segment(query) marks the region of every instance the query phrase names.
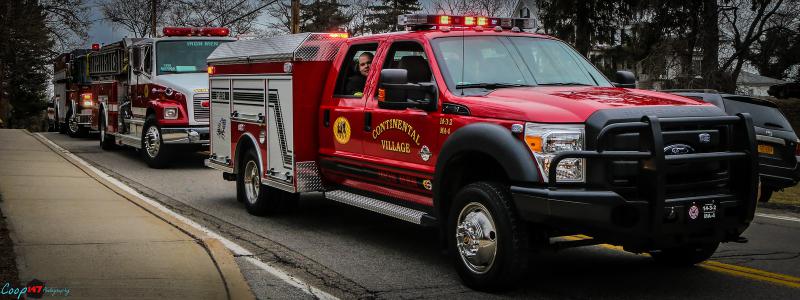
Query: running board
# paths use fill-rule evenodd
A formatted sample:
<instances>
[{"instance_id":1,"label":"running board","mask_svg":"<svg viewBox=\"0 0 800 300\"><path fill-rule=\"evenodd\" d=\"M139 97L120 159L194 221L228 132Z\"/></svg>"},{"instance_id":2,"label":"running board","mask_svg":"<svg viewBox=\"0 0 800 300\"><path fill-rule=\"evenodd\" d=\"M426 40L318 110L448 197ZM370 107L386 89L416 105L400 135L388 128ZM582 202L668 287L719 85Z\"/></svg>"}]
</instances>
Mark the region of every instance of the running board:
<instances>
[{"instance_id":1,"label":"running board","mask_svg":"<svg viewBox=\"0 0 800 300\"><path fill-rule=\"evenodd\" d=\"M431 226L436 224L436 218L424 212L365 196L341 190L325 191L325 197L331 200L368 210L382 214L419 225Z\"/></svg>"}]
</instances>

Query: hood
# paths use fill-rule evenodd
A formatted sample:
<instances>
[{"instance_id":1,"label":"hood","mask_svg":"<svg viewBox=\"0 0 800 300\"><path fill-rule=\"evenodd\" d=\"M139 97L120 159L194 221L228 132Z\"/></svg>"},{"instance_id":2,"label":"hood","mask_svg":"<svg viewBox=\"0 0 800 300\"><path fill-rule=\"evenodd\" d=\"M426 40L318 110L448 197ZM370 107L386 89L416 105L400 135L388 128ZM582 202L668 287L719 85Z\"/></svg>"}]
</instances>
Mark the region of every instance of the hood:
<instances>
[{"instance_id":1,"label":"hood","mask_svg":"<svg viewBox=\"0 0 800 300\"><path fill-rule=\"evenodd\" d=\"M472 116L549 123L582 123L593 113L598 110L630 107L653 106L707 106L711 104L671 94L643 90L606 87L522 87L498 89L484 96L467 96L459 98L455 102L465 105L469 108Z\"/></svg>"},{"instance_id":2,"label":"hood","mask_svg":"<svg viewBox=\"0 0 800 300\"><path fill-rule=\"evenodd\" d=\"M196 93L207 93L208 83L208 74L204 72L200 73L169 74L157 76L154 82L162 86L171 88L187 96L187 99L192 99L191 97Z\"/></svg>"}]
</instances>

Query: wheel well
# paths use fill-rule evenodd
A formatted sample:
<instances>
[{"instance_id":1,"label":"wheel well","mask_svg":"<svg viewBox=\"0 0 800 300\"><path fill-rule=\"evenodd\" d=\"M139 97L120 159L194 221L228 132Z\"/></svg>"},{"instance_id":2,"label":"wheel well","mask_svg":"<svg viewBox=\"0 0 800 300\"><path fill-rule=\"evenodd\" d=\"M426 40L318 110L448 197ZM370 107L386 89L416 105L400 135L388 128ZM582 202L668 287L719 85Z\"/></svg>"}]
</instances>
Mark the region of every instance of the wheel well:
<instances>
[{"instance_id":1,"label":"wheel well","mask_svg":"<svg viewBox=\"0 0 800 300\"><path fill-rule=\"evenodd\" d=\"M151 115L155 115L155 110L151 107L149 108L147 108L145 116L145 118L149 117Z\"/></svg>"},{"instance_id":2,"label":"wheel well","mask_svg":"<svg viewBox=\"0 0 800 300\"><path fill-rule=\"evenodd\" d=\"M245 153L251 149L255 149L254 141L250 137L246 135L242 135L238 142L235 152L234 157L235 161L234 168L234 173L238 173L239 166L242 162L241 157Z\"/></svg>"},{"instance_id":3,"label":"wheel well","mask_svg":"<svg viewBox=\"0 0 800 300\"><path fill-rule=\"evenodd\" d=\"M481 181L489 181L508 182L508 175L499 162L491 156L485 153L471 151L455 155L448 161L444 170L442 170L446 175L442 177L443 181L439 184L440 192L437 205L440 216L443 220L447 217L453 198L462 187L474 182Z\"/></svg>"}]
</instances>

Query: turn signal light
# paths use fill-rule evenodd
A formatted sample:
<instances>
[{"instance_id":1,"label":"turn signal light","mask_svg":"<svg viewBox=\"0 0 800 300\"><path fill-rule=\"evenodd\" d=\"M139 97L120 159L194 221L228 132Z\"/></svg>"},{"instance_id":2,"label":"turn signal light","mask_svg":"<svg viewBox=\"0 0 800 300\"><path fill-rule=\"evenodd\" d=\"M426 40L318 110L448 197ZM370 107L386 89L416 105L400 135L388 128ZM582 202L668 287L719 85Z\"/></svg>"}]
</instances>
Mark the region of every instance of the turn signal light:
<instances>
[{"instance_id":1,"label":"turn signal light","mask_svg":"<svg viewBox=\"0 0 800 300\"><path fill-rule=\"evenodd\" d=\"M349 34L347 33L331 33L330 32L329 37L336 38L348 38L349 36Z\"/></svg>"},{"instance_id":2,"label":"turn signal light","mask_svg":"<svg viewBox=\"0 0 800 300\"><path fill-rule=\"evenodd\" d=\"M214 66L208 66L207 71L208 74L211 75L215 74L216 71Z\"/></svg>"},{"instance_id":3,"label":"turn signal light","mask_svg":"<svg viewBox=\"0 0 800 300\"><path fill-rule=\"evenodd\" d=\"M541 136L533 136L525 135L525 140L531 150L538 152L542 152L543 147L542 143L542 139Z\"/></svg>"}]
</instances>

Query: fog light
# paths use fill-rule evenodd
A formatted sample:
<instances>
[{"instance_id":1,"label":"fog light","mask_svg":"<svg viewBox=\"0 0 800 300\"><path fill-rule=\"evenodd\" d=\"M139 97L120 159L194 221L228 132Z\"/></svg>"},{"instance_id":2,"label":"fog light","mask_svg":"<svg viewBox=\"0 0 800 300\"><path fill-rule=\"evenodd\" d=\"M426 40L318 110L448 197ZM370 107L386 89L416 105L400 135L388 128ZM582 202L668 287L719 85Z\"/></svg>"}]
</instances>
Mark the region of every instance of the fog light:
<instances>
[{"instance_id":1,"label":"fog light","mask_svg":"<svg viewBox=\"0 0 800 300\"><path fill-rule=\"evenodd\" d=\"M178 109L174 107L167 107L169 108L164 108L164 119L177 119L178 117Z\"/></svg>"}]
</instances>

